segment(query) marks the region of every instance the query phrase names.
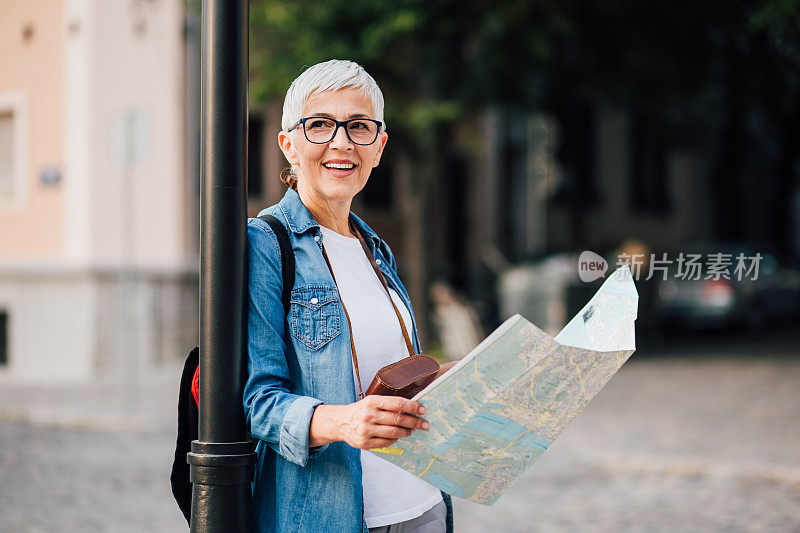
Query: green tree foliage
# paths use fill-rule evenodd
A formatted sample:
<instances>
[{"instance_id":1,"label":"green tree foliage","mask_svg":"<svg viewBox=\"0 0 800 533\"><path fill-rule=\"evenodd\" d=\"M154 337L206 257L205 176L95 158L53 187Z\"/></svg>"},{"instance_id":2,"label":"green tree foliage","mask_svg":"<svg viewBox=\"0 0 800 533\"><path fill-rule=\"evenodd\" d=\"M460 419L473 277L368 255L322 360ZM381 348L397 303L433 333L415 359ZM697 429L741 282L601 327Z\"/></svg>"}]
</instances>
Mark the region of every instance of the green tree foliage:
<instances>
[{"instance_id":1,"label":"green tree foliage","mask_svg":"<svg viewBox=\"0 0 800 533\"><path fill-rule=\"evenodd\" d=\"M436 0L403 0L388 2L356 0L330 0L323 2L280 0L251 0L251 90L254 101L263 102L282 96L292 79L306 66L331 58L349 58L362 64L379 79L386 94L389 118L415 127L458 118L468 111L493 103L516 104L532 107L563 99L607 99L660 110L675 122L707 125L727 81L725 70L732 54L751 55L758 68L775 72L759 79L772 85L775 77L800 76L800 39L798 35L799 0L770 0L758 3L735 0L714 0L698 3L627 0L567 1L537 0L472 1ZM754 97L761 97L763 87L754 87Z\"/></svg>"},{"instance_id":2,"label":"green tree foliage","mask_svg":"<svg viewBox=\"0 0 800 533\"><path fill-rule=\"evenodd\" d=\"M733 218L747 198L742 181L755 149L769 155L777 189L770 194L786 198L796 185L800 118L800 0L708 0L704 2L643 2L639 0L399 0L395 1L333 0L251 0L251 95L258 103L280 98L302 67L333 58L348 58L363 64L379 81L386 96L386 117L396 148L412 150L421 146L420 140L441 144L444 134L488 106L498 105L524 109L561 109L575 102L612 101L640 112L662 125L669 140L699 148L712 155L712 184L723 208L719 219ZM741 237L746 227L726 222L719 236ZM788 222L788 202L776 212L776 228Z\"/></svg>"},{"instance_id":3,"label":"green tree foliage","mask_svg":"<svg viewBox=\"0 0 800 533\"><path fill-rule=\"evenodd\" d=\"M560 2L471 2L410 0L391 2L352 0L335 0L323 2L274 0L252 0L251 5L251 90L254 101L262 102L281 96L302 67L333 58L348 58L360 63L379 80L386 95L388 123L410 128L424 128L438 122L456 120L472 107L494 101L530 99L537 88L536 73L552 55L553 35L569 30L569 21L561 11Z\"/></svg>"}]
</instances>

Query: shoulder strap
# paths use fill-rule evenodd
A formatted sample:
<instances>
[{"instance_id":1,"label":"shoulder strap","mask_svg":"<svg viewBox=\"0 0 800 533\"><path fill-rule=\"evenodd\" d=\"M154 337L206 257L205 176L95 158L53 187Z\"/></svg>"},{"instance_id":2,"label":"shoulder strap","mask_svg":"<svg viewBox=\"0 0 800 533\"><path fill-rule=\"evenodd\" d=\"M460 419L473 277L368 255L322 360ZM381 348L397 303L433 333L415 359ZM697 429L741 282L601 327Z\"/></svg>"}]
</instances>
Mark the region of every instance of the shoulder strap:
<instances>
[{"instance_id":1,"label":"shoulder strap","mask_svg":"<svg viewBox=\"0 0 800 533\"><path fill-rule=\"evenodd\" d=\"M275 217L269 214L258 217L269 225L276 237L278 242L281 256L283 285L282 298L285 314L288 315L290 304L291 291L294 284L295 276L295 258L286 227Z\"/></svg>"},{"instance_id":2,"label":"shoulder strap","mask_svg":"<svg viewBox=\"0 0 800 533\"><path fill-rule=\"evenodd\" d=\"M415 352L403 320L401 315L391 296L387 283L361 233L350 218L349 223L350 229L357 235L364 252L377 276L386 292L388 298L393 307L398 319L409 354L412 358ZM340 295L341 302L350 330L351 352L359 389L360 398L364 399L364 394L360 378L359 368L352 331L353 331L348 312ZM333 269L323 243L322 250L322 254L328 267L334 282L338 288Z\"/></svg>"}]
</instances>

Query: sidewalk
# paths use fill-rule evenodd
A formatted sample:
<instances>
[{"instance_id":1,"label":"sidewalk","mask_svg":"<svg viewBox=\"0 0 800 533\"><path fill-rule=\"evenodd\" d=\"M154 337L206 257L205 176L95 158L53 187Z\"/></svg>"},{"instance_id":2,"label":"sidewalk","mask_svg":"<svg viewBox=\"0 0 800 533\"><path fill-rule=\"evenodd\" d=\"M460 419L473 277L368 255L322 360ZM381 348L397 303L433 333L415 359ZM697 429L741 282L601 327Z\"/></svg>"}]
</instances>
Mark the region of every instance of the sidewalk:
<instances>
[{"instance_id":1,"label":"sidewalk","mask_svg":"<svg viewBox=\"0 0 800 533\"><path fill-rule=\"evenodd\" d=\"M10 380L0 380L0 421L15 422L65 429L77 429L93 431L123 431L140 432L173 431L177 423L177 395L182 366L182 362L172 362L140 370L138 380L124 380L121 375L100 377L86 383L66 384L36 384L15 382Z\"/></svg>"},{"instance_id":2,"label":"sidewalk","mask_svg":"<svg viewBox=\"0 0 800 533\"><path fill-rule=\"evenodd\" d=\"M564 432L531 469L522 474L492 508L457 499L454 503L458 530L464 533L502 531L510 533L588 531L594 532L647 531L800 531L800 426L796 423L800 401L800 359L779 350L759 353L759 357L709 356L705 349L692 354L687 347L680 355L651 359L633 357ZM730 341L725 351L747 350Z\"/></svg>"},{"instance_id":3,"label":"sidewalk","mask_svg":"<svg viewBox=\"0 0 800 533\"><path fill-rule=\"evenodd\" d=\"M712 346L703 345L655 358L634 357L532 467L516 480L494 506L488 507L458 499L454 500L456 528L461 533L516 532L721 531L800 531L800 426L796 422L800 413L800 360L797 343L765 349L762 343L745 343L735 339ZM126 409L122 390L109 379L78 386L26 386L0 382L0 478L10 481L0 484L0 529L17 532L62 531L164 532L185 530L185 524L170 495L168 478L174 450L177 388L180 367L176 365L143 372L136 409ZM758 353L758 357L723 356L727 353Z\"/></svg>"}]
</instances>

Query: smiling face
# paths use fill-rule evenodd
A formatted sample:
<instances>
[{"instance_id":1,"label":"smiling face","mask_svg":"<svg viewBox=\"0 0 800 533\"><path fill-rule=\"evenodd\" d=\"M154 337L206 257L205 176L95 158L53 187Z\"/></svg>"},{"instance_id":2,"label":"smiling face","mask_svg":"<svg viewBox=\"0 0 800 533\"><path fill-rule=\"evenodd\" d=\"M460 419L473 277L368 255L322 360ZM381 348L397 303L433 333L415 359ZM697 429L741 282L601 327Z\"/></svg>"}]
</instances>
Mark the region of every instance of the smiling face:
<instances>
[{"instance_id":1,"label":"smiling face","mask_svg":"<svg viewBox=\"0 0 800 533\"><path fill-rule=\"evenodd\" d=\"M343 127L339 128L334 138L326 144L317 144L307 141L301 125L288 132L279 132L279 144L289 162L298 167L297 190L305 205L313 211L320 209L333 213L348 212L353 197L364 187L373 168L377 166L388 138L386 132L381 132L373 144L365 146L351 143ZM354 118L374 118L371 103L359 89L347 88L336 91L316 93L307 100L302 117L321 116L343 121Z\"/></svg>"}]
</instances>

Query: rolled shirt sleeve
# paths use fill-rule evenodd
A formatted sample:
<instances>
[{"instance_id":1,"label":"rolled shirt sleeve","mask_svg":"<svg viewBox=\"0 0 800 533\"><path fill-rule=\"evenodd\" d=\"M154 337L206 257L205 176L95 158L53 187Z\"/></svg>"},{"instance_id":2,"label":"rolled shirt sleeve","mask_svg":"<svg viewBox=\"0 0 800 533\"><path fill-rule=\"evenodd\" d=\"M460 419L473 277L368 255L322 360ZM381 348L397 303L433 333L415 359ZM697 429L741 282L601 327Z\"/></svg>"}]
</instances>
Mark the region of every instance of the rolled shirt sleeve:
<instances>
[{"instance_id":1,"label":"rolled shirt sleeve","mask_svg":"<svg viewBox=\"0 0 800 533\"><path fill-rule=\"evenodd\" d=\"M312 448L308 447L310 424L315 408L322 403L320 400L306 396L301 396L296 398L284 415L281 427L279 443L279 453L296 464L305 465L309 457L321 453L328 445Z\"/></svg>"}]
</instances>

